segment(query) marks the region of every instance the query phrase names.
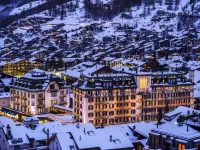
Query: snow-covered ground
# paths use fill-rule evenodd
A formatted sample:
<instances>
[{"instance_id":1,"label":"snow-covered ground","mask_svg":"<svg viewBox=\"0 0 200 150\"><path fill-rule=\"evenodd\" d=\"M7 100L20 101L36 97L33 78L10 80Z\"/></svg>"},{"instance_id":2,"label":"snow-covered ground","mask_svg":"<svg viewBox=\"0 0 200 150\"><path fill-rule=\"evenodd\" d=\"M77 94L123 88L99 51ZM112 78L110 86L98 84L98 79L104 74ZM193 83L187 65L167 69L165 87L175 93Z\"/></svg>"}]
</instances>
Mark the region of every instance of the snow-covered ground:
<instances>
[{"instance_id":1,"label":"snow-covered ground","mask_svg":"<svg viewBox=\"0 0 200 150\"><path fill-rule=\"evenodd\" d=\"M113 22L118 23L127 24L130 26L135 26L137 22L137 27L138 29L143 28L154 30L159 32L160 31L163 29L159 27L163 25L172 26L176 26L178 21L177 17L169 20L171 21L166 21L162 20L158 22L152 22L151 20L154 15L160 10L161 11L165 11L171 13L173 13L177 15L178 13L182 12L182 7L186 5L189 1L190 0L181 0L179 5L178 10L175 11L171 10L167 10L167 5L164 4L164 0L162 5L157 4L156 2L155 7L154 9L153 6L150 6L150 14L147 15L149 16L142 17L139 15L143 14L144 10L144 5L137 7L135 6L131 8L131 12L125 12L133 17L133 19L127 19L121 18L121 14L120 14L113 19ZM182 33L174 32L173 33L177 35ZM148 9L147 7L146 9Z\"/></svg>"},{"instance_id":2,"label":"snow-covered ground","mask_svg":"<svg viewBox=\"0 0 200 150\"><path fill-rule=\"evenodd\" d=\"M6 6L0 5L0 11L4 9L5 7Z\"/></svg>"},{"instance_id":3,"label":"snow-covered ground","mask_svg":"<svg viewBox=\"0 0 200 150\"><path fill-rule=\"evenodd\" d=\"M101 0L99 1L103 4L108 4L112 2L114 0ZM91 2L95 4L97 4L95 3L99 0L92 0Z\"/></svg>"},{"instance_id":4,"label":"snow-covered ground","mask_svg":"<svg viewBox=\"0 0 200 150\"><path fill-rule=\"evenodd\" d=\"M0 48L4 47L4 42L5 38L0 38Z\"/></svg>"}]
</instances>

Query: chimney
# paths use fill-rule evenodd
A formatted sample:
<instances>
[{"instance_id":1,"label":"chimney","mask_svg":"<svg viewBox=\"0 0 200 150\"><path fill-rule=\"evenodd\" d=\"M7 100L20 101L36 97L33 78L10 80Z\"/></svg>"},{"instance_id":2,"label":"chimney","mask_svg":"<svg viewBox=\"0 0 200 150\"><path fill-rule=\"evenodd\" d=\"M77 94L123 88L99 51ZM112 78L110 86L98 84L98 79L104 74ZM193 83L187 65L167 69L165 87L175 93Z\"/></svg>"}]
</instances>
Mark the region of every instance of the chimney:
<instances>
[{"instance_id":1,"label":"chimney","mask_svg":"<svg viewBox=\"0 0 200 150\"><path fill-rule=\"evenodd\" d=\"M136 127L134 124L133 128L133 132L136 128Z\"/></svg>"},{"instance_id":2,"label":"chimney","mask_svg":"<svg viewBox=\"0 0 200 150\"><path fill-rule=\"evenodd\" d=\"M194 70L190 70L189 73L189 78L193 83L194 81Z\"/></svg>"},{"instance_id":3,"label":"chimney","mask_svg":"<svg viewBox=\"0 0 200 150\"><path fill-rule=\"evenodd\" d=\"M31 128L33 131L33 119L31 119Z\"/></svg>"},{"instance_id":4,"label":"chimney","mask_svg":"<svg viewBox=\"0 0 200 150\"><path fill-rule=\"evenodd\" d=\"M85 127L84 129L84 134L86 134Z\"/></svg>"},{"instance_id":5,"label":"chimney","mask_svg":"<svg viewBox=\"0 0 200 150\"><path fill-rule=\"evenodd\" d=\"M76 127L79 128L80 128L79 121L77 121Z\"/></svg>"},{"instance_id":6,"label":"chimney","mask_svg":"<svg viewBox=\"0 0 200 150\"><path fill-rule=\"evenodd\" d=\"M112 142L112 135L110 135L110 142Z\"/></svg>"},{"instance_id":7,"label":"chimney","mask_svg":"<svg viewBox=\"0 0 200 150\"><path fill-rule=\"evenodd\" d=\"M10 141L12 138L11 131L11 129L8 123L7 128L7 136Z\"/></svg>"}]
</instances>

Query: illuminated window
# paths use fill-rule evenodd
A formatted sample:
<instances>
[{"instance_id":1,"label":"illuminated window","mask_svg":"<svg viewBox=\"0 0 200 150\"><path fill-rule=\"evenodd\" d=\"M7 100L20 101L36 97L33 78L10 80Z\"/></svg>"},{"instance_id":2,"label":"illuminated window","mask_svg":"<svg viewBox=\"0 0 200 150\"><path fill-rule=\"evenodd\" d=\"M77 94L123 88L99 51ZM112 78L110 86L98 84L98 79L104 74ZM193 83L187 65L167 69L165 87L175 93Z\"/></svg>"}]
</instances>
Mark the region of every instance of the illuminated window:
<instances>
[{"instance_id":1,"label":"illuminated window","mask_svg":"<svg viewBox=\"0 0 200 150\"><path fill-rule=\"evenodd\" d=\"M56 100L51 100L51 105L52 105L56 104Z\"/></svg>"},{"instance_id":2,"label":"illuminated window","mask_svg":"<svg viewBox=\"0 0 200 150\"><path fill-rule=\"evenodd\" d=\"M33 99L31 102L31 106L35 106L35 101Z\"/></svg>"},{"instance_id":3,"label":"illuminated window","mask_svg":"<svg viewBox=\"0 0 200 150\"><path fill-rule=\"evenodd\" d=\"M146 78L140 78L139 84L140 83L139 87L142 88L148 88L148 79Z\"/></svg>"},{"instance_id":4,"label":"illuminated window","mask_svg":"<svg viewBox=\"0 0 200 150\"><path fill-rule=\"evenodd\" d=\"M178 150L185 150L185 145L183 144L178 144Z\"/></svg>"},{"instance_id":5,"label":"illuminated window","mask_svg":"<svg viewBox=\"0 0 200 150\"><path fill-rule=\"evenodd\" d=\"M43 109L41 108L39 108L38 111L39 113L43 113Z\"/></svg>"}]
</instances>

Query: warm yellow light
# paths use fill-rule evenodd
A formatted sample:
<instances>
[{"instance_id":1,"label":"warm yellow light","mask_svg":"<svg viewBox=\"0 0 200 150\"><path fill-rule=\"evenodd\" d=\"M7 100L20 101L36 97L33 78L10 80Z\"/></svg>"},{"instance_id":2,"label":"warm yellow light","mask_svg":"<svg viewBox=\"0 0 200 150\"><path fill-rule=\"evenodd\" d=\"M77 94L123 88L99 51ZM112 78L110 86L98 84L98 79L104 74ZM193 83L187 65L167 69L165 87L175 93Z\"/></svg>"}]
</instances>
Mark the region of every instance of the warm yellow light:
<instances>
[{"instance_id":1,"label":"warm yellow light","mask_svg":"<svg viewBox=\"0 0 200 150\"><path fill-rule=\"evenodd\" d=\"M139 84L140 83L139 87L142 88L148 88L148 79L146 78L140 78Z\"/></svg>"}]
</instances>

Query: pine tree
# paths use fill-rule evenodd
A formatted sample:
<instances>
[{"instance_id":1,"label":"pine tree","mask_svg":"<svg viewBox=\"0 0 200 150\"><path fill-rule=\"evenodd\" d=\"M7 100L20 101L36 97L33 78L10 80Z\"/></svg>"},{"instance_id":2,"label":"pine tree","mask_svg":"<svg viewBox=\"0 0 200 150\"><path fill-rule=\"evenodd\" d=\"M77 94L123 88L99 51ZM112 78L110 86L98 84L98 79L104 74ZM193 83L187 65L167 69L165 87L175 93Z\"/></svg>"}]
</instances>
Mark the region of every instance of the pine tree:
<instances>
[{"instance_id":1,"label":"pine tree","mask_svg":"<svg viewBox=\"0 0 200 150\"><path fill-rule=\"evenodd\" d=\"M181 115L177 118L177 122L179 126L182 126L185 120L185 117L182 115Z\"/></svg>"},{"instance_id":2,"label":"pine tree","mask_svg":"<svg viewBox=\"0 0 200 150\"><path fill-rule=\"evenodd\" d=\"M163 117L162 109L160 109L158 110L157 119L157 129L158 127L161 123L161 121Z\"/></svg>"},{"instance_id":3,"label":"pine tree","mask_svg":"<svg viewBox=\"0 0 200 150\"><path fill-rule=\"evenodd\" d=\"M61 8L60 19L63 20L64 18L65 12L64 8L65 10L64 5L62 5Z\"/></svg>"},{"instance_id":4,"label":"pine tree","mask_svg":"<svg viewBox=\"0 0 200 150\"><path fill-rule=\"evenodd\" d=\"M180 31L181 29L181 25L179 21L177 25L177 30Z\"/></svg>"},{"instance_id":5,"label":"pine tree","mask_svg":"<svg viewBox=\"0 0 200 150\"><path fill-rule=\"evenodd\" d=\"M165 114L169 112L169 106L167 102L166 103L164 112Z\"/></svg>"}]
</instances>

